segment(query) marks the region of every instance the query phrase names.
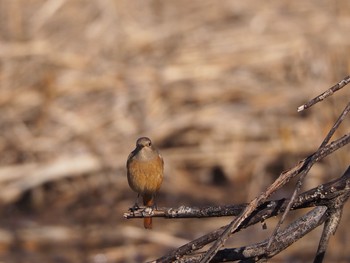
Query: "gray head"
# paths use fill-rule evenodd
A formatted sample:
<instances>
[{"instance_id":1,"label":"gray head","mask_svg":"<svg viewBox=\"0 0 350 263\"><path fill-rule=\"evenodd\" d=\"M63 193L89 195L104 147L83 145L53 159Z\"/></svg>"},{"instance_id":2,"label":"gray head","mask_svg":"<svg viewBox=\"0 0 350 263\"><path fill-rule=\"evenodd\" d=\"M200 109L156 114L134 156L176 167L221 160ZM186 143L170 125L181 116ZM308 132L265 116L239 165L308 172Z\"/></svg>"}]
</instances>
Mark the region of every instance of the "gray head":
<instances>
[{"instance_id":1,"label":"gray head","mask_svg":"<svg viewBox=\"0 0 350 263\"><path fill-rule=\"evenodd\" d=\"M136 146L137 148L150 147L152 146L152 144L151 140L147 137L142 137L138 139L136 143Z\"/></svg>"},{"instance_id":2,"label":"gray head","mask_svg":"<svg viewBox=\"0 0 350 263\"><path fill-rule=\"evenodd\" d=\"M143 160L149 160L153 159L159 155L158 151L153 146L151 140L147 137L142 137L138 139L136 143L136 148L133 152L134 155L136 159Z\"/></svg>"}]
</instances>

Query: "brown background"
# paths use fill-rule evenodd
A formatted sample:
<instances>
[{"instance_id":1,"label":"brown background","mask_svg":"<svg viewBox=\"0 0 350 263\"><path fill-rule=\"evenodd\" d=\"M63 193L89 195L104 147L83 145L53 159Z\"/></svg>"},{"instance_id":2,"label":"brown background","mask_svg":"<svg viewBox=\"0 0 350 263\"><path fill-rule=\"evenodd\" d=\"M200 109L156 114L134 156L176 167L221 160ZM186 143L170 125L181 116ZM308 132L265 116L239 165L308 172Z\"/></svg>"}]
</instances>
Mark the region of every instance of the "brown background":
<instances>
[{"instance_id":1,"label":"brown background","mask_svg":"<svg viewBox=\"0 0 350 263\"><path fill-rule=\"evenodd\" d=\"M139 262L156 258L186 242L228 223L230 218L171 220L156 219L154 231L143 230L141 220L124 220L121 215L134 203L136 195L128 187L125 174L125 161L139 136L149 136L160 149L166 163L166 176L158 200L158 206L165 206L227 204L247 202L264 190L280 173L315 150L349 99L347 88L326 101L303 113L297 113L297 107L339 81L348 74L350 67L350 6L349 1L167 1L135 1L0 0L0 200L2 204L0 224L0 258L5 262ZM348 146L314 166L303 186L304 190L340 176L348 165ZM270 262L309 262L316 251L321 228L318 228ZM326 262L350 262L348 246L350 235L347 227L350 217L347 206L337 233L332 238ZM260 225L244 231L231 239L227 246L238 246L257 242L267 237L277 221L267 220L268 229L263 231ZM294 186L292 182L274 197L288 197ZM336 137L346 132L350 126L345 122ZM299 214L291 213L290 220Z\"/></svg>"}]
</instances>

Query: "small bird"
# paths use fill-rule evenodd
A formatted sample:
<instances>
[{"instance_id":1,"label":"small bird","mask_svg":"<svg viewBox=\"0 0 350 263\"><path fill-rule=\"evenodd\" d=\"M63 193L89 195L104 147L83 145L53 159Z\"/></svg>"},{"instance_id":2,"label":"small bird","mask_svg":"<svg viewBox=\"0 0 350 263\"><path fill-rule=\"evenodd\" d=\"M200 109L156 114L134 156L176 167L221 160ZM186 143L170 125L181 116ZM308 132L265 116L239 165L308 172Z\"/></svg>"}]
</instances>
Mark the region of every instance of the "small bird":
<instances>
[{"instance_id":1,"label":"small bird","mask_svg":"<svg viewBox=\"0 0 350 263\"><path fill-rule=\"evenodd\" d=\"M127 176L129 185L132 190L138 193L138 197L141 195L143 199L143 204L147 207L154 207L155 203L155 197L162 184L163 178L164 163L163 159L156 148L154 148L150 139L146 137L142 137L137 140L136 144L136 148L129 154L127 161ZM144 226L147 230L152 228L152 217L144 217ZM137 207L137 203L134 205Z\"/></svg>"}]
</instances>

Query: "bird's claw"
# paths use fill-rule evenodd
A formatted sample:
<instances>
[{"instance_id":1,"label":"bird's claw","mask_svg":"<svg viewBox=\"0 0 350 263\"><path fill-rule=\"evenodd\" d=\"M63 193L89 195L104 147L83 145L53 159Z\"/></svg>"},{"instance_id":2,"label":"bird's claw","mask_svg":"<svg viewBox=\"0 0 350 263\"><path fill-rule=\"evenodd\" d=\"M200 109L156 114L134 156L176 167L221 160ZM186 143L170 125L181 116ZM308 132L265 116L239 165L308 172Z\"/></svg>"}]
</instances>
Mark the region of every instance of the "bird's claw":
<instances>
[{"instance_id":1,"label":"bird's claw","mask_svg":"<svg viewBox=\"0 0 350 263\"><path fill-rule=\"evenodd\" d=\"M136 202L133 207L129 208L129 211L134 212L140 209L140 207Z\"/></svg>"},{"instance_id":2,"label":"bird's claw","mask_svg":"<svg viewBox=\"0 0 350 263\"><path fill-rule=\"evenodd\" d=\"M154 210L154 207L145 207L145 210L144 208L143 213L145 213L147 215L152 215Z\"/></svg>"}]
</instances>

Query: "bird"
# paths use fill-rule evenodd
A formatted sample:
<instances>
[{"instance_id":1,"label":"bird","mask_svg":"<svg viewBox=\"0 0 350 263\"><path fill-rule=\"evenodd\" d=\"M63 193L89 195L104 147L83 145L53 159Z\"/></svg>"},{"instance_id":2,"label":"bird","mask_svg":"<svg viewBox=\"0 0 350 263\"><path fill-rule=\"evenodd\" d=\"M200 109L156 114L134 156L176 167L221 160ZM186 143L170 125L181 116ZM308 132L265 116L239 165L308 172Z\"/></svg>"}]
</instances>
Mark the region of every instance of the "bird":
<instances>
[{"instance_id":1,"label":"bird","mask_svg":"<svg viewBox=\"0 0 350 263\"><path fill-rule=\"evenodd\" d=\"M143 198L143 202L144 206L149 207L153 209L155 205L155 197L160 188L163 181L164 165L163 159L156 148L152 145L152 141L147 137L142 137L136 140L136 147L129 155L127 161L127 177L130 188ZM144 228L148 229L152 229L152 217L144 217ZM135 206L138 207L137 200Z\"/></svg>"}]
</instances>

